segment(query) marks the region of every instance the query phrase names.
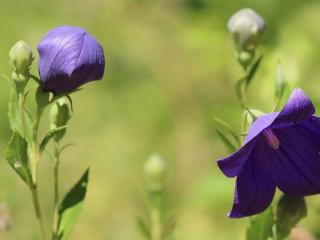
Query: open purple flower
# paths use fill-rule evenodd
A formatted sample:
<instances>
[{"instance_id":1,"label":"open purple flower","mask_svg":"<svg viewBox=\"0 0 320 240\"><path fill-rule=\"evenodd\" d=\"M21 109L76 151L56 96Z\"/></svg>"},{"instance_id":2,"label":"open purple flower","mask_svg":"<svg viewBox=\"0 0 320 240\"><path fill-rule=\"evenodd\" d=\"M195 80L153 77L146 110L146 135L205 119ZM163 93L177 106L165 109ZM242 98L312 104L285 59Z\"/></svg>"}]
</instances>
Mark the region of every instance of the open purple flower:
<instances>
[{"instance_id":1,"label":"open purple flower","mask_svg":"<svg viewBox=\"0 0 320 240\"><path fill-rule=\"evenodd\" d=\"M39 64L39 70L41 81L41 85L44 91L48 91L52 92L56 95L66 94L76 89L80 86L87 82L100 79L103 77L105 64L104 52L102 47L95 38L90 35L84 30L78 27L66 26L58 27L48 32L38 45L38 49L40 57Z\"/></svg>"},{"instance_id":2,"label":"open purple flower","mask_svg":"<svg viewBox=\"0 0 320 240\"><path fill-rule=\"evenodd\" d=\"M294 196L304 196L320 193L320 118L312 115L316 112L309 98L298 88L293 91L288 101L280 112L271 113L260 117L253 123L245 140L245 144L238 151L226 158L218 161L218 165L224 174L229 177L237 177L236 181L235 192L233 207L228 217L237 218L253 215L263 211L270 205L277 187L286 194Z\"/></svg>"}]
</instances>

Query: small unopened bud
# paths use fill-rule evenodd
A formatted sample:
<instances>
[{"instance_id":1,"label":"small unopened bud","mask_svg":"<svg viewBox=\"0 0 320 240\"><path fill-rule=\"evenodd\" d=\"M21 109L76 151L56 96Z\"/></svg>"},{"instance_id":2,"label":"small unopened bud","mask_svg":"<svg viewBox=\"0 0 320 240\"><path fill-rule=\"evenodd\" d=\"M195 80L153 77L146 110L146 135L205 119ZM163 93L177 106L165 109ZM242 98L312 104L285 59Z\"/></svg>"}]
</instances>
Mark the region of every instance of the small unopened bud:
<instances>
[{"instance_id":1,"label":"small unopened bud","mask_svg":"<svg viewBox=\"0 0 320 240\"><path fill-rule=\"evenodd\" d=\"M53 129L64 126L66 125L71 116L71 110L69 106L68 101L66 98L61 98L55 103L53 105L50 111L50 120L51 124L50 125L50 129ZM61 140L65 133L65 129L61 131L58 132L60 133L55 134L54 139L57 142Z\"/></svg>"},{"instance_id":2,"label":"small unopened bud","mask_svg":"<svg viewBox=\"0 0 320 240\"><path fill-rule=\"evenodd\" d=\"M11 63L14 68L14 71L18 73L23 74L27 71L29 71L29 69L32 63L33 59L33 55L31 47L23 41L18 41L11 49L9 53L9 58Z\"/></svg>"},{"instance_id":3,"label":"small unopened bud","mask_svg":"<svg viewBox=\"0 0 320 240\"><path fill-rule=\"evenodd\" d=\"M37 90L36 91L36 101L38 109L40 112L49 104L50 100L50 93L48 92L44 92L41 86L38 86Z\"/></svg>"},{"instance_id":4,"label":"small unopened bud","mask_svg":"<svg viewBox=\"0 0 320 240\"><path fill-rule=\"evenodd\" d=\"M166 172L167 168L165 163L161 156L157 154L153 154L147 161L145 164L144 171L146 179L147 185L150 191L154 192L158 192L162 190L163 190L164 186Z\"/></svg>"},{"instance_id":5,"label":"small unopened bud","mask_svg":"<svg viewBox=\"0 0 320 240\"><path fill-rule=\"evenodd\" d=\"M13 68L13 71L11 76L15 83L17 88L22 93L29 79L29 74L30 76L29 70L33 60L33 55L31 47L23 41L18 41L11 49L9 53L9 60Z\"/></svg>"},{"instance_id":6,"label":"small unopened bud","mask_svg":"<svg viewBox=\"0 0 320 240\"><path fill-rule=\"evenodd\" d=\"M233 37L239 51L242 52L248 52L252 51L256 48L260 41L265 30L265 23L262 17L259 16L256 12L249 8L245 8L240 10L233 15L229 20L227 25L229 30Z\"/></svg>"}]
</instances>

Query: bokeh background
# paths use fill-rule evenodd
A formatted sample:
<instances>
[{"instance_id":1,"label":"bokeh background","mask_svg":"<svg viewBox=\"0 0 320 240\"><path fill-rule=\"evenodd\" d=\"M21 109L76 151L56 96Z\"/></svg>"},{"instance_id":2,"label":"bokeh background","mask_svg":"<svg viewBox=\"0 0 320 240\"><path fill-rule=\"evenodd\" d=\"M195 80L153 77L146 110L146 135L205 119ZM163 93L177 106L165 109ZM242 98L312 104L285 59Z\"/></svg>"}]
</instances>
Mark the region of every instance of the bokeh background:
<instances>
[{"instance_id":1,"label":"bokeh background","mask_svg":"<svg viewBox=\"0 0 320 240\"><path fill-rule=\"evenodd\" d=\"M232 203L234 180L225 178L215 165L215 160L226 155L227 151L216 135L214 128L213 117L218 117L230 122L235 127L240 127L241 113L233 89L236 79L242 75L242 71L235 60L233 44L226 29L227 18L240 8L251 7L264 17L269 26L258 52L264 53L264 61L249 91L249 106L269 112L273 105L275 66L281 60L286 79L293 85L300 85L318 106L320 102L320 2L295 0L240 0L236 1L216 0L19 0L2 0L0 4L0 72L9 75L8 51L15 42L22 39L34 48L36 57L33 72L37 74L36 65L37 60L36 45L47 31L59 25L75 25L85 28L101 42L104 47L107 60L106 74L104 80L86 85L83 91L73 94L74 114L70 123L65 143L74 142L75 146L64 152L61 167L61 179L62 191L66 191L76 181L87 166L91 166L91 179L86 202L80 221L70 239L85 240L133 240L144 239L137 229L136 218L143 213L144 189L143 166L146 159L154 152L160 153L167 162L169 170L168 184L176 218L176 239L191 240L219 240L242 239L249 219L231 220L226 217ZM12 227L8 233L1 233L1 239L15 240L20 239L37 239L38 228L28 190L2 157L0 164L0 201L6 204L12 215ZM52 195L51 188L52 175L50 158L44 156L41 163L40 186L42 206L48 227L51 214ZM0 150L2 153L10 136L6 111L10 86L6 79L1 79L0 96ZM311 216L301 224L314 232L320 224L317 214L317 203L319 196L309 198ZM48 127L48 119L44 118L41 129L44 134Z\"/></svg>"}]
</instances>

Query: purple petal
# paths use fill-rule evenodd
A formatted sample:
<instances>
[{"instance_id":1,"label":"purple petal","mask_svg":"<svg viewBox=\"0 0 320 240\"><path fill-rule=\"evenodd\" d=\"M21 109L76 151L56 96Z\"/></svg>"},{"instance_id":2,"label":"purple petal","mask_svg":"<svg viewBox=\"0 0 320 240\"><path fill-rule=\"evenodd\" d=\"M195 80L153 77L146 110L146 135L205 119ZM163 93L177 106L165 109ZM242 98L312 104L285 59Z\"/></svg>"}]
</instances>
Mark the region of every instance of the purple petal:
<instances>
[{"instance_id":1,"label":"purple petal","mask_svg":"<svg viewBox=\"0 0 320 240\"><path fill-rule=\"evenodd\" d=\"M315 113L315 109L310 99L303 92L300 88L296 88L292 93L289 99L277 117L272 124L272 128L277 128L291 125L305 120L309 118Z\"/></svg>"},{"instance_id":2,"label":"purple petal","mask_svg":"<svg viewBox=\"0 0 320 240\"><path fill-rule=\"evenodd\" d=\"M245 141L245 145L241 147L238 151L231 155L223 159L218 160L217 163L222 172L228 177L233 177L237 176L240 172L243 166L250 154L256 143L255 138L265 129L270 126L270 125L278 115L278 113L272 113L267 115L259 117L252 125L248 134Z\"/></svg>"},{"instance_id":3,"label":"purple petal","mask_svg":"<svg viewBox=\"0 0 320 240\"><path fill-rule=\"evenodd\" d=\"M264 167L263 161L261 163L260 153L260 149L255 148L249 158L246 162L241 172L237 177L235 194L233 206L231 211L228 216L231 218L239 218L253 215L261 212L265 210L270 204L273 198L276 189L275 185L270 178L267 171Z\"/></svg>"},{"instance_id":4,"label":"purple petal","mask_svg":"<svg viewBox=\"0 0 320 240\"><path fill-rule=\"evenodd\" d=\"M243 166L250 154L252 150L255 145L255 141L251 141L251 142L245 145L238 150L238 151L231 155L223 159L217 161L217 163L222 172L228 177L234 177L238 175L240 173Z\"/></svg>"},{"instance_id":5,"label":"purple petal","mask_svg":"<svg viewBox=\"0 0 320 240\"><path fill-rule=\"evenodd\" d=\"M280 147L276 150L268 147L264 153L260 153L269 157L265 157L265 161L269 170L271 176L276 185L285 193L291 195L310 195L320 193L320 157L319 153L320 149L320 131L319 126L312 125L312 121L307 121L292 126L273 130L274 134L277 136L280 142ZM312 130L317 127L317 131Z\"/></svg>"}]
</instances>

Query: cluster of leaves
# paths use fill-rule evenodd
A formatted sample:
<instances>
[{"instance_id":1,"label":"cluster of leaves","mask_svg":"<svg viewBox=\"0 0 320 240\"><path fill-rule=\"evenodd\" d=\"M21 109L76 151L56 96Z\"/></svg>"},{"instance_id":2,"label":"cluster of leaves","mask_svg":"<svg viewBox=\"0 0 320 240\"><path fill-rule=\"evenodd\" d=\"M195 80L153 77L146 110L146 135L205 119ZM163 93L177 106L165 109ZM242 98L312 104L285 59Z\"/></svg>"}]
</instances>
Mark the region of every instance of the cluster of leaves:
<instances>
[{"instance_id":1,"label":"cluster of leaves","mask_svg":"<svg viewBox=\"0 0 320 240\"><path fill-rule=\"evenodd\" d=\"M272 239L277 240L281 240L286 239L289 235L292 228L295 227L298 222L307 215L307 209L305 201L303 197L283 195L279 201L277 207L275 213L272 206L262 213L252 218L246 234L246 240L268 240Z\"/></svg>"},{"instance_id":2,"label":"cluster of leaves","mask_svg":"<svg viewBox=\"0 0 320 240\"><path fill-rule=\"evenodd\" d=\"M54 137L66 129L66 126L62 126L51 129L43 138L38 145L36 138L37 132L37 120L38 122L40 117L36 113L34 117L29 110L24 105L24 101L28 96L30 91L22 93L14 89L10 97L8 114L10 126L12 131L12 136L6 149L5 156L9 164L13 169L27 185L31 190L37 187L32 170L33 164L37 164L33 158L36 150L40 155L45 149L49 142L54 139ZM57 235L54 240L62 240L67 238L74 227L82 208L86 194L89 172L89 168L65 196L60 203L59 208L57 221L58 221Z\"/></svg>"}]
</instances>

